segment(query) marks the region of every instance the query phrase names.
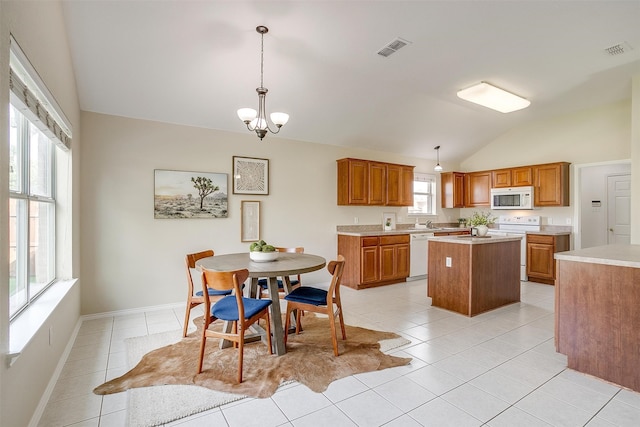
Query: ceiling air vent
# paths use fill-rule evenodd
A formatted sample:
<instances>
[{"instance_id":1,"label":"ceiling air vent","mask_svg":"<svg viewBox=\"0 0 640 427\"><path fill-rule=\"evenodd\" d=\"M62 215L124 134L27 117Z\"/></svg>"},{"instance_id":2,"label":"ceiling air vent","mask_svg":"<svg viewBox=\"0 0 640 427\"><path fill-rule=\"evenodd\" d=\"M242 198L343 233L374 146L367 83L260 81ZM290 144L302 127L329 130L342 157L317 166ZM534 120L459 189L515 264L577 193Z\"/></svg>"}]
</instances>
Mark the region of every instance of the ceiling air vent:
<instances>
[{"instance_id":1,"label":"ceiling air vent","mask_svg":"<svg viewBox=\"0 0 640 427\"><path fill-rule=\"evenodd\" d=\"M387 57L394 53L405 46L411 43L411 42L398 37L386 45L377 52L378 55L385 57Z\"/></svg>"},{"instance_id":2,"label":"ceiling air vent","mask_svg":"<svg viewBox=\"0 0 640 427\"><path fill-rule=\"evenodd\" d=\"M605 51L608 55L613 56L623 54L632 50L631 46L626 42L623 42L609 47L605 49Z\"/></svg>"}]
</instances>

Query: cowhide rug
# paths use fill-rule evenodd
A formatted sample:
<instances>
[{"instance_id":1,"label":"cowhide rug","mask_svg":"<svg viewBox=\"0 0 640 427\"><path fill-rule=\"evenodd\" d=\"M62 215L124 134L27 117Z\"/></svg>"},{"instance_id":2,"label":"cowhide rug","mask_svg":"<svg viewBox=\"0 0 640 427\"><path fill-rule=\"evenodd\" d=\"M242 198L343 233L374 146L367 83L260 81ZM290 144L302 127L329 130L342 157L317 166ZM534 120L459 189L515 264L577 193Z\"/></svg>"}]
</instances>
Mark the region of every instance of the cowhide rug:
<instances>
[{"instance_id":1,"label":"cowhide rug","mask_svg":"<svg viewBox=\"0 0 640 427\"><path fill-rule=\"evenodd\" d=\"M135 367L122 376L105 383L94 389L94 393L101 395L121 392L131 388L164 385L196 385L218 391L262 398L271 396L282 382L296 381L305 385L315 392L322 392L335 380L355 374L410 364L411 358L402 358L384 354L380 350L379 341L400 338L396 333L382 332L346 325L347 341L338 340L340 356L336 357L333 353L328 319L306 312L303 321L303 330L299 335L289 334L286 354L281 356L269 355L266 345L260 342L245 345L243 383L237 384L237 364L238 350L232 347L220 350L217 339L208 338L202 374L196 374L201 336L202 318L194 319L198 329L176 344L166 346L147 353Z\"/></svg>"}]
</instances>

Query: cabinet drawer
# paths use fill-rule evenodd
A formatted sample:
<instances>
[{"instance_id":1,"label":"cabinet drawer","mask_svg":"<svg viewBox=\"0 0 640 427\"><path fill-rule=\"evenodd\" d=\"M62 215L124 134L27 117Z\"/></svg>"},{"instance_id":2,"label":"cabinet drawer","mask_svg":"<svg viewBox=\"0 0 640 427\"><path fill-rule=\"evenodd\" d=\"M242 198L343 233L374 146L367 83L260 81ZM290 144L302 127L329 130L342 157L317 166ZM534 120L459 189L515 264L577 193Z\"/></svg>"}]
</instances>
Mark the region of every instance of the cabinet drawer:
<instances>
[{"instance_id":1,"label":"cabinet drawer","mask_svg":"<svg viewBox=\"0 0 640 427\"><path fill-rule=\"evenodd\" d=\"M362 237L361 240L361 247L376 246L378 245L378 237Z\"/></svg>"},{"instance_id":2,"label":"cabinet drawer","mask_svg":"<svg viewBox=\"0 0 640 427\"><path fill-rule=\"evenodd\" d=\"M526 239L527 239L527 243L533 243L544 244L553 245L554 243L554 236L550 235L527 234Z\"/></svg>"},{"instance_id":3,"label":"cabinet drawer","mask_svg":"<svg viewBox=\"0 0 640 427\"><path fill-rule=\"evenodd\" d=\"M385 245L398 244L409 243L410 239L408 234L403 234L405 235L399 235L381 236L379 237L380 243L380 245Z\"/></svg>"}]
</instances>

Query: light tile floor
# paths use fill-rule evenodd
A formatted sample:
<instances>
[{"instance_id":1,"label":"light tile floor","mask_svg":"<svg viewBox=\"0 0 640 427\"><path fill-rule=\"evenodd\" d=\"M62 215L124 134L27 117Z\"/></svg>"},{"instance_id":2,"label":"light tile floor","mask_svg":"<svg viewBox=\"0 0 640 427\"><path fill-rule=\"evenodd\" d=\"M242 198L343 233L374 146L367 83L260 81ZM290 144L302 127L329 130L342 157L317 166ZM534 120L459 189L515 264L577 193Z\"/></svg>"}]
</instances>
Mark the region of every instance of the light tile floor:
<instances>
[{"instance_id":1,"label":"light tile floor","mask_svg":"<svg viewBox=\"0 0 640 427\"><path fill-rule=\"evenodd\" d=\"M554 351L554 287L528 282L522 283L522 302L470 318L432 307L426 295L426 280L410 282L359 291L346 288L342 291L346 323L381 330L392 330L408 338L412 343L391 352L400 356L414 358L409 366L356 375L334 382L323 394L316 394L298 383L282 387L271 399L244 399L170 424L182 427L197 426L370 426L590 426L640 426L640 395L566 368L566 358ZM71 352L40 421L40 426L123 426L127 424L127 393L103 396L91 394L94 387L125 372L124 338L178 329L182 328L183 310L177 309L84 321ZM202 310L195 310L193 317L201 315Z\"/></svg>"}]
</instances>

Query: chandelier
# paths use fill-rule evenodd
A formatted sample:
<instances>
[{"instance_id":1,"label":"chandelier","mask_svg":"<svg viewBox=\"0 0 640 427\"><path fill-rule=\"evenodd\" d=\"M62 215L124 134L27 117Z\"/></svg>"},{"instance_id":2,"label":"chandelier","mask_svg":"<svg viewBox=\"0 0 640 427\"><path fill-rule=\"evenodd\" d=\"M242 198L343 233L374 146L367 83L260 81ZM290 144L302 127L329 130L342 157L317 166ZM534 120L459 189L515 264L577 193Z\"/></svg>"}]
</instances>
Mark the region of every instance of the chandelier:
<instances>
[{"instance_id":1,"label":"chandelier","mask_svg":"<svg viewBox=\"0 0 640 427\"><path fill-rule=\"evenodd\" d=\"M274 134L278 133L281 127L287 123L289 118L288 114L280 112L275 112L270 115L271 120L276 127L275 131L270 127L266 117L265 99L268 89L264 87L263 82L264 54L263 56L264 44L264 35L270 30L265 26L259 26L255 29L261 36L261 56L260 87L256 88L258 95L258 111L251 108L242 108L237 111L238 116L246 125L250 131L255 131L261 141L266 135L268 131Z\"/></svg>"}]
</instances>

